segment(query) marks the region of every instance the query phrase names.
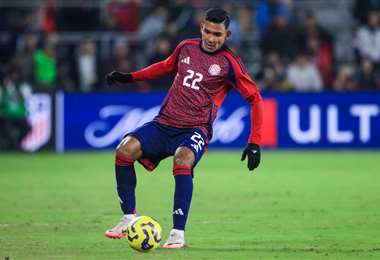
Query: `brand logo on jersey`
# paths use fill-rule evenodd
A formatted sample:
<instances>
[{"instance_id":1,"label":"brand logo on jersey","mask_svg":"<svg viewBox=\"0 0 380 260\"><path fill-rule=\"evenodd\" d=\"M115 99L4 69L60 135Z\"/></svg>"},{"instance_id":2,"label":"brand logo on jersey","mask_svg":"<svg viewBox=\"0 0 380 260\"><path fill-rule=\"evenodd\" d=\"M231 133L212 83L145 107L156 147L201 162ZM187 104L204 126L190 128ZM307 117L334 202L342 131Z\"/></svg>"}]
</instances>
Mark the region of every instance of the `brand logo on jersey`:
<instances>
[{"instance_id":1,"label":"brand logo on jersey","mask_svg":"<svg viewBox=\"0 0 380 260\"><path fill-rule=\"evenodd\" d=\"M221 67L217 64L212 64L209 68L208 72L209 72L210 75L215 76L219 75L221 71Z\"/></svg>"},{"instance_id":2,"label":"brand logo on jersey","mask_svg":"<svg viewBox=\"0 0 380 260\"><path fill-rule=\"evenodd\" d=\"M189 56L187 57L182 59L181 62L181 63L190 64L190 57Z\"/></svg>"}]
</instances>

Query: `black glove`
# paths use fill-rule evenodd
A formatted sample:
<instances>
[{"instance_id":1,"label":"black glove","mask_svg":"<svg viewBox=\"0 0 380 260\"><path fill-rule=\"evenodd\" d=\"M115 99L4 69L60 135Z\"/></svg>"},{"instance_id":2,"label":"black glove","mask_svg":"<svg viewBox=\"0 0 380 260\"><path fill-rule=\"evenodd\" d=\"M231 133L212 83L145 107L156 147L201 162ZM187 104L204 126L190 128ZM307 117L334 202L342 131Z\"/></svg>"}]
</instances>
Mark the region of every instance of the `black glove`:
<instances>
[{"instance_id":1,"label":"black glove","mask_svg":"<svg viewBox=\"0 0 380 260\"><path fill-rule=\"evenodd\" d=\"M241 160L242 161L244 161L247 155L248 157L248 161L247 166L250 171L251 171L258 167L260 163L260 157L261 155L260 150L260 146L256 144L252 143L249 143L245 148L242 155Z\"/></svg>"},{"instance_id":2,"label":"black glove","mask_svg":"<svg viewBox=\"0 0 380 260\"><path fill-rule=\"evenodd\" d=\"M112 85L116 83L128 83L132 82L132 75L129 73L123 73L116 71L112 71L112 72L107 74L105 78L106 78L106 82L108 85Z\"/></svg>"}]
</instances>

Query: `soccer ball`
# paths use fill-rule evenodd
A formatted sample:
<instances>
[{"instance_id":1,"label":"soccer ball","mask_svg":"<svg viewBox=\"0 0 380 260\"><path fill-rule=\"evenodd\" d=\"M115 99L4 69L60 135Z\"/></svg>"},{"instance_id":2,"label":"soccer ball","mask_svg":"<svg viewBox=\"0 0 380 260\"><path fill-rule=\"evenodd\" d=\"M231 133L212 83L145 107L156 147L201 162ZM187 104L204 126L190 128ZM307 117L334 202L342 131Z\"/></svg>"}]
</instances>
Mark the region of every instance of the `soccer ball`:
<instances>
[{"instance_id":1,"label":"soccer ball","mask_svg":"<svg viewBox=\"0 0 380 260\"><path fill-rule=\"evenodd\" d=\"M160 243L162 230L160 225L157 221L152 218L148 216L141 216L132 220L129 224L127 228L127 237L129 245L134 249L143 252L147 252L152 250L158 247Z\"/></svg>"}]
</instances>

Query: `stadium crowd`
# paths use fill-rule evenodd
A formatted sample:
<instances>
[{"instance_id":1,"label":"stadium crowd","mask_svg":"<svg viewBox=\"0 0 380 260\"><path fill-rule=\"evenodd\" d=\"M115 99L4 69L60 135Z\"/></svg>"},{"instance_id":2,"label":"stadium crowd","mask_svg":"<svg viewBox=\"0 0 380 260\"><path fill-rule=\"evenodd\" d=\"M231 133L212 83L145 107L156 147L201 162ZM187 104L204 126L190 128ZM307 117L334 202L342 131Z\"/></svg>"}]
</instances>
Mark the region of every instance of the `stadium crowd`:
<instances>
[{"instance_id":1,"label":"stadium crowd","mask_svg":"<svg viewBox=\"0 0 380 260\"><path fill-rule=\"evenodd\" d=\"M4 81L6 71L12 71L16 82L30 85L33 91L49 91L59 89L84 92L107 89L104 83L104 74L112 70L132 71L162 59L168 56L178 42L186 38L199 37L199 24L204 9L217 3L230 12L232 36L228 44L242 57L252 75L259 83L262 90L288 91L311 91L334 90L339 91L380 89L379 73L380 55L380 0L358 0L351 4L352 21L352 42L345 43L351 46L353 59L337 58L334 54L336 36L341 32L322 27L318 20L318 12L300 7L298 1L286 0L231 1L179 0L152 1L128 0L91 1L87 0L69 1L61 1L47 0L34 5L20 6L0 6L0 67L2 83L2 90L7 85ZM136 85L129 89L144 91L169 88L171 79L164 78L158 81ZM341 21L342 25L351 26L347 21Z\"/></svg>"}]
</instances>

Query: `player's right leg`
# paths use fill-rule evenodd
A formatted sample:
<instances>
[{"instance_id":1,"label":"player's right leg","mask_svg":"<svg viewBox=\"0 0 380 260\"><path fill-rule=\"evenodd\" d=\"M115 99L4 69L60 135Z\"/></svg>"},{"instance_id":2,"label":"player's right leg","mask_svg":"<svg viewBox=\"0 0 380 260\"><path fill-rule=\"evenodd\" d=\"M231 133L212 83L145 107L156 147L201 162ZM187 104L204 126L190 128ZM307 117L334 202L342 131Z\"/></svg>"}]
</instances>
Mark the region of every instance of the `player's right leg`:
<instances>
[{"instance_id":1,"label":"player's right leg","mask_svg":"<svg viewBox=\"0 0 380 260\"><path fill-rule=\"evenodd\" d=\"M124 237L127 226L131 220L135 217L135 208L136 204L135 200L136 176L134 166L134 162L142 156L141 143L135 137L127 136L121 141L116 150L115 159L115 168L117 187L117 191L120 203L120 205L124 215L119 223L114 227L106 231L105 235L110 238L116 238L118 239Z\"/></svg>"}]
</instances>

